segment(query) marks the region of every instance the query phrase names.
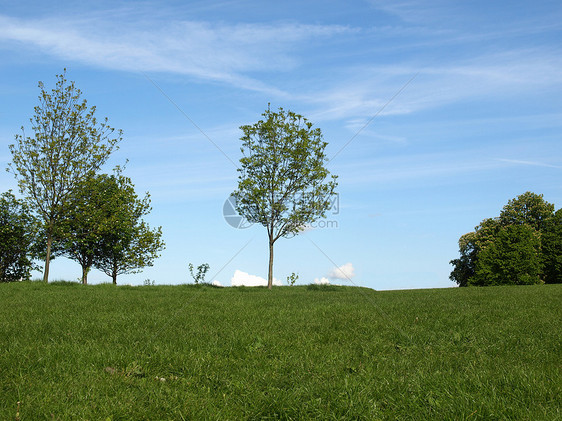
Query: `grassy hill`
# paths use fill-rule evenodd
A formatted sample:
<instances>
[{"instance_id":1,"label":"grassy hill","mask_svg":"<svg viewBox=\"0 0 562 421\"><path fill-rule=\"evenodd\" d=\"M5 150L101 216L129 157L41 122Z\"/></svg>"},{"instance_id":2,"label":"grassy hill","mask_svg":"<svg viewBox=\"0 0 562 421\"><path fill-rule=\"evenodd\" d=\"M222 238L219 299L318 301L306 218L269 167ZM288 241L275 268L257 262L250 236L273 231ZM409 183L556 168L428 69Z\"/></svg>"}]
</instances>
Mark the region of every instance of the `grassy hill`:
<instances>
[{"instance_id":1,"label":"grassy hill","mask_svg":"<svg viewBox=\"0 0 562 421\"><path fill-rule=\"evenodd\" d=\"M327 287L231 288L176 286L114 287L110 285L88 286L66 283L0 284L0 420L72 420L303 419L433 419L484 420L503 419L551 420L562 419L562 285L376 292L365 288Z\"/></svg>"}]
</instances>

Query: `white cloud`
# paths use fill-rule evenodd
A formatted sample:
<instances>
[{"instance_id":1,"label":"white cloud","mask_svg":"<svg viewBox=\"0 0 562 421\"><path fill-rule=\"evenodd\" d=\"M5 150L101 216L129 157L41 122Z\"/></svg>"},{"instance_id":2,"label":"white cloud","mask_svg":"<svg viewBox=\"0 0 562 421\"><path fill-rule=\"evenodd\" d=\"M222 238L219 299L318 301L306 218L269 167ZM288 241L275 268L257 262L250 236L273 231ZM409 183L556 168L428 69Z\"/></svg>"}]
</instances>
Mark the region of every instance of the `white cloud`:
<instances>
[{"instance_id":1,"label":"white cloud","mask_svg":"<svg viewBox=\"0 0 562 421\"><path fill-rule=\"evenodd\" d=\"M213 287L214 286L220 287L224 286L219 282L221 281L215 280L212 282Z\"/></svg>"},{"instance_id":2,"label":"white cloud","mask_svg":"<svg viewBox=\"0 0 562 421\"><path fill-rule=\"evenodd\" d=\"M414 23L423 23L427 24L435 22L441 23L440 18L446 17L450 19L456 15L450 12L455 10L453 3L447 3L447 8L439 4L432 4L429 2L423 2L407 0L405 1L371 0L371 4L376 8L390 14L395 15L404 21Z\"/></svg>"},{"instance_id":3,"label":"white cloud","mask_svg":"<svg viewBox=\"0 0 562 421\"><path fill-rule=\"evenodd\" d=\"M318 285L325 285L330 284L330 282L328 278L324 277L320 278L316 278L314 279L314 283Z\"/></svg>"},{"instance_id":4,"label":"white cloud","mask_svg":"<svg viewBox=\"0 0 562 421\"><path fill-rule=\"evenodd\" d=\"M469 177L484 177L492 171L505 170L520 165L560 169L560 159L548 149L542 151L540 147L534 154L528 149L526 140L513 139L509 144L510 152L515 156L523 156L527 153L527 159L519 159L499 158L506 151L506 143L499 142L495 145L486 144L478 147L464 149L462 155L457 151L422 153L370 158L365 158L355 155L352 163L339 163L338 168L339 176L346 179L346 185L364 185L388 188L392 185L406 185L410 187L419 183L427 183L429 179L434 183L449 185L464 181ZM493 121L468 120L464 121L457 120L453 123L459 128L463 127L465 135L476 128L486 127L489 131L493 130ZM532 127L544 127L540 119L536 125L531 119L526 119ZM440 128L435 128L435 133L444 128L444 137L448 132L447 124L443 123ZM512 122L508 119L506 123Z\"/></svg>"},{"instance_id":5,"label":"white cloud","mask_svg":"<svg viewBox=\"0 0 562 421\"><path fill-rule=\"evenodd\" d=\"M361 66L351 67L338 75L337 80L330 85L317 86L310 92L303 94L301 98L316 108L309 112L310 119L317 122L338 119L347 119L350 131L354 133L374 116L405 115L458 102L488 98L509 99L546 90L556 91L562 83L562 75L559 70L562 66L562 56L559 48L507 49L501 52L487 53L454 61L442 61L439 65L429 66L422 62L413 62L396 65ZM393 97L403 88L399 95Z\"/></svg>"},{"instance_id":6,"label":"white cloud","mask_svg":"<svg viewBox=\"0 0 562 421\"><path fill-rule=\"evenodd\" d=\"M146 19L133 22L121 15L65 18L19 19L0 14L0 41L4 47L24 48L31 47L59 58L92 64L104 68L137 72L163 72L190 76L199 79L225 83L244 89L257 91L282 98L300 99L313 107L308 114L311 121L350 119L350 126L360 126L381 109L381 115L401 115L478 97L507 97L549 88L562 83L560 51L558 47L509 48L440 61L435 66L419 59L384 65L350 65L330 68L333 77L309 81L309 90L294 92L279 89L260 80L265 72L290 72L298 69L305 60L302 55L314 40L356 33L360 29L337 25L305 25L293 23L253 24L234 24L193 21ZM392 11L409 10L409 1L398 6L384 2L380 7ZM419 74L397 98L387 105L388 100L415 74Z\"/></svg>"},{"instance_id":7,"label":"white cloud","mask_svg":"<svg viewBox=\"0 0 562 421\"><path fill-rule=\"evenodd\" d=\"M548 163L536 161L521 160L513 159L508 159L498 158L497 160L499 161L517 165L537 166L540 167L552 168L561 169L562 167L557 165L553 165Z\"/></svg>"},{"instance_id":8,"label":"white cloud","mask_svg":"<svg viewBox=\"0 0 562 421\"><path fill-rule=\"evenodd\" d=\"M467 151L462 159L457 158L458 153L433 153L413 155L406 155L398 157L378 158L354 161L353 165L349 164L340 165L340 174L345 173L347 183L360 185L371 184L381 185L395 183L413 182L428 179L453 180L453 177L469 174L474 174L505 167L508 164L492 158L483 158L472 151Z\"/></svg>"},{"instance_id":9,"label":"white cloud","mask_svg":"<svg viewBox=\"0 0 562 421\"><path fill-rule=\"evenodd\" d=\"M347 263L339 267L337 267L331 270L328 275L329 278L341 280L350 280L355 276L354 272L354 268L352 264L353 263Z\"/></svg>"},{"instance_id":10,"label":"white cloud","mask_svg":"<svg viewBox=\"0 0 562 421\"><path fill-rule=\"evenodd\" d=\"M509 12L502 18L496 13L490 12L496 7L496 3L492 2L478 9L478 13L467 19L468 15L474 13L474 9L470 2L450 2L444 1L430 2L422 0L370 0L371 4L377 9L397 17L409 26L413 27L419 31L430 31L437 35L442 34L443 43L457 38L473 40L504 38L511 35L530 35L538 33L543 34L549 31L557 31L560 27L560 11L549 6L548 2L541 4L533 4L527 11L523 11L517 19L512 19Z\"/></svg>"},{"instance_id":11,"label":"white cloud","mask_svg":"<svg viewBox=\"0 0 562 421\"><path fill-rule=\"evenodd\" d=\"M0 41L14 42L17 47L30 46L62 59L79 61L110 69L140 72L165 72L187 75L202 79L223 82L242 88L277 95L286 94L251 77L244 76L243 72L270 71L287 71L299 66L294 51L306 40L329 37L353 31L349 28L337 25L305 25L288 23L267 25L261 24L231 24L194 21L169 21L165 23L154 21L126 22L120 17L96 16L89 18L73 18L18 19L0 14Z\"/></svg>"},{"instance_id":12,"label":"white cloud","mask_svg":"<svg viewBox=\"0 0 562 421\"><path fill-rule=\"evenodd\" d=\"M249 274L240 270L236 270L231 280L231 286L247 286L251 287L258 286L267 286L267 280L261 277L254 275ZM273 281L273 285L279 286L283 284L278 280L274 278Z\"/></svg>"}]
</instances>

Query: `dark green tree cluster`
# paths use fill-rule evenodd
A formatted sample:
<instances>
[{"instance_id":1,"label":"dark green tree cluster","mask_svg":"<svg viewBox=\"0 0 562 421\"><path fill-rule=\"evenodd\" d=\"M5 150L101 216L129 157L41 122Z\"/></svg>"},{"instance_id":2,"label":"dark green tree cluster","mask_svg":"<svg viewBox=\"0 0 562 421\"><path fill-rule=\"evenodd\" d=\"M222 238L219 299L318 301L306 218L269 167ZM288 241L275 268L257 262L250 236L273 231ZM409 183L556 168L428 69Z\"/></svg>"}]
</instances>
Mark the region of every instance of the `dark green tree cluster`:
<instances>
[{"instance_id":1,"label":"dark green tree cluster","mask_svg":"<svg viewBox=\"0 0 562 421\"><path fill-rule=\"evenodd\" d=\"M118 173L114 175L102 174L86 179L75 188L69 202L68 209L61 221L59 234L62 252L66 256L78 262L82 268L82 283L86 284L89 271L94 267L112 278L114 285L119 274L134 273L144 266L152 266L154 259L158 257L164 245L161 239L161 227L153 230L141 219L150 212L150 197L148 192L143 199L138 198L130 179Z\"/></svg>"},{"instance_id":2,"label":"dark green tree cluster","mask_svg":"<svg viewBox=\"0 0 562 421\"><path fill-rule=\"evenodd\" d=\"M16 142L9 146L13 158L8 170L15 175L26 204L11 201L9 213L13 221L19 221L25 235L18 231L18 225L11 224L10 241L2 240L0 254L10 253L8 245L17 240L28 261L22 260L29 269L31 243L17 239L18 235L31 238L34 232L21 215L34 213L39 223L35 257L45 260L43 281L48 282L50 260L56 255L64 255L78 262L82 267L82 282L86 284L88 271L94 266L112 277L114 284L118 274L131 273L152 263L164 246L161 237L161 228L153 230L140 218L150 212L150 200L148 195L139 200L130 179L121 175L119 168L116 175L98 175L100 170L121 140L122 132L109 126L107 118L99 122L95 116L96 108L88 106L73 82L68 82L64 73L57 76L56 87L49 92L40 81L39 103L31 120L33 136L26 136L23 126L21 135L16 135ZM29 271L25 272L18 279L29 277Z\"/></svg>"},{"instance_id":3,"label":"dark green tree cluster","mask_svg":"<svg viewBox=\"0 0 562 421\"><path fill-rule=\"evenodd\" d=\"M34 246L36 242L37 226L37 222L31 213L26 203L18 199L9 191L0 195L0 282L10 282L29 279L33 268Z\"/></svg>"},{"instance_id":4,"label":"dark green tree cluster","mask_svg":"<svg viewBox=\"0 0 562 421\"><path fill-rule=\"evenodd\" d=\"M460 257L451 261L454 268L449 278L460 286L521 285L548 283L562 283L562 209L554 212L554 205L544 200L543 195L527 192L510 201L503 208L499 217L484 219L473 231L462 236L459 240Z\"/></svg>"}]
</instances>

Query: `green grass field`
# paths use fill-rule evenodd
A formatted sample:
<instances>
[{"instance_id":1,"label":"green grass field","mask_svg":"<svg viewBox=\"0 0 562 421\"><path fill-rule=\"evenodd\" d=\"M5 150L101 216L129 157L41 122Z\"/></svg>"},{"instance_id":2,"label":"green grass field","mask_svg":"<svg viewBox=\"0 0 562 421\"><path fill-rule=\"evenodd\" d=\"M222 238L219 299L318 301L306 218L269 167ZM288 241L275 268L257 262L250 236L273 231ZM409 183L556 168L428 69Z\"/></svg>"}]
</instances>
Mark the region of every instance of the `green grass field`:
<instances>
[{"instance_id":1,"label":"green grass field","mask_svg":"<svg viewBox=\"0 0 562 421\"><path fill-rule=\"evenodd\" d=\"M277 287L272 291L262 288L214 288L207 286L173 286L115 287L111 285L85 286L67 283L34 283L0 284L0 420L89 420L286 419L355 419L562 420L562 285L445 289L378 292L369 289L345 287Z\"/></svg>"}]
</instances>

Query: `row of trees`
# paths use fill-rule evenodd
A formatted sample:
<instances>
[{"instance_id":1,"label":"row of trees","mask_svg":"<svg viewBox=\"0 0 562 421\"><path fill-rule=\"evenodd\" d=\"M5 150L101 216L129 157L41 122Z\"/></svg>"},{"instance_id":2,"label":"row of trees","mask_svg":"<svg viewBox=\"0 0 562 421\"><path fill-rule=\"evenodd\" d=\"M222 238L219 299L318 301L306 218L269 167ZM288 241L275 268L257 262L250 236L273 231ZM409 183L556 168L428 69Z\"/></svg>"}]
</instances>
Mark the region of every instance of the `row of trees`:
<instances>
[{"instance_id":1,"label":"row of trees","mask_svg":"<svg viewBox=\"0 0 562 421\"><path fill-rule=\"evenodd\" d=\"M114 284L118 274L131 273L151 264L163 247L161 228L152 229L141 219L151 211L148 192L142 200L136 194L131 180L123 175L119 166L112 175L98 173L122 139L122 133L109 126L107 118L99 122L95 116L96 108L88 106L73 82L68 82L64 73L58 76L55 88L49 93L40 81L39 105L34 108L34 116L31 120L33 136L26 136L23 126L21 135L16 135L16 142L9 146L13 161L8 168L15 176L25 200L17 200L10 191L0 196L0 216L2 223L0 242L0 281L11 281L29 278L35 259L45 260L43 281L48 282L50 260L56 256L67 256L82 265L82 282L87 283L87 274L93 266L112 277Z\"/></svg>"},{"instance_id":2,"label":"row of trees","mask_svg":"<svg viewBox=\"0 0 562 421\"><path fill-rule=\"evenodd\" d=\"M14 233L3 229L0 248L12 257L2 257L0 280L14 280L29 277L33 259L40 257L45 261L44 282L48 282L50 261L53 256L64 255L81 263L83 283L87 283L88 272L94 266L112 277L114 284L118 274L129 273L152 263L164 246L161 237L161 228L152 231L141 218L151 210L149 196L139 199L130 180L122 175L118 167L114 175L97 174L122 139L122 133L109 126L107 118L99 123L95 116L95 107L88 108L86 100L80 100L81 92L63 74L58 76L56 87L49 94L40 81L39 103L31 120L34 136L16 135L16 144L10 145L13 161L8 168L16 177L25 201L18 201L8 192L4 198L7 219L11 218ZM269 248L268 287L273 287L273 247L278 238L296 236L307 225L324 216L331 205L331 198L337 185L335 176L331 176L325 165L328 160L325 153L327 142L323 141L321 131L301 115L281 109L274 113L268 108L259 122L241 127L243 131L238 189L233 193L237 200L237 211L251 222L261 224L267 228ZM8 244L20 244L19 249L10 251ZM30 216L29 209L34 211L36 218Z\"/></svg>"},{"instance_id":3,"label":"row of trees","mask_svg":"<svg viewBox=\"0 0 562 421\"><path fill-rule=\"evenodd\" d=\"M34 258L45 260L44 281L48 282L50 261L53 256L64 255L81 263L83 283L87 283L87 274L93 266L111 276L115 284L117 275L132 272L151 264L163 247L161 227L153 230L141 219L151 211L149 194L142 199L137 196L130 179L122 175L119 167L113 175L97 174L122 139L122 133L109 126L107 118L98 123L94 107L88 107L78 88L63 75L58 75L56 87L49 94L40 81L39 104L32 119L33 136L17 135L15 144L9 146L14 161L9 166L25 199L18 201L10 191L0 196L0 282L29 278ZM324 215L337 185L335 175L329 181L322 133L302 116L281 108L276 112L267 110L256 124L243 126L241 169L236 196L238 212L250 221L266 226L269 242L268 287L272 288L273 270L273 245L279 238L297 235L305 225ZM485 219L476 228L459 239L460 258L450 261L454 268L449 277L460 286L479 285L562 283L562 210L554 211L554 206L544 200L542 195L527 192L508 202L498 217Z\"/></svg>"},{"instance_id":4,"label":"row of trees","mask_svg":"<svg viewBox=\"0 0 562 421\"><path fill-rule=\"evenodd\" d=\"M507 202L498 217L485 219L473 231L460 237L459 242L460 257L451 261L454 268L449 278L460 286L481 286L510 284L515 285L547 283L562 283L562 208L555 212L554 205L544 200L543 195L527 192Z\"/></svg>"}]
</instances>

